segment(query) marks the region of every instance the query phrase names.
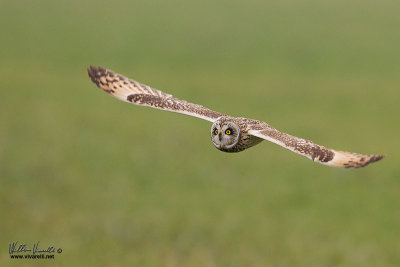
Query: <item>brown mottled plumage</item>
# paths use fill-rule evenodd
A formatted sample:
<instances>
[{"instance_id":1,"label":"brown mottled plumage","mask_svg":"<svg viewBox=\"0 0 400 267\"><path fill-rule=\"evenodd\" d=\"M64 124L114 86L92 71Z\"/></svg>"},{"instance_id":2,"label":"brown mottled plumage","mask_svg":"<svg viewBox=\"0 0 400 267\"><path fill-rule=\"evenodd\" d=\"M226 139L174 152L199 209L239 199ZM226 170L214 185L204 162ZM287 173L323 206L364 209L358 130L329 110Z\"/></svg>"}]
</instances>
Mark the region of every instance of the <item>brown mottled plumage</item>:
<instances>
[{"instance_id":1,"label":"brown mottled plumage","mask_svg":"<svg viewBox=\"0 0 400 267\"><path fill-rule=\"evenodd\" d=\"M148 106L158 109L187 114L193 116L205 119L213 122L216 119L224 114L213 111L196 104L189 103L185 101L175 98L170 95L125 77L99 66L99 67L90 66L88 70L89 77L97 86L113 96L123 101L139 105Z\"/></svg>"},{"instance_id":2,"label":"brown mottled plumage","mask_svg":"<svg viewBox=\"0 0 400 267\"><path fill-rule=\"evenodd\" d=\"M139 105L152 107L157 109L180 113L204 119L213 122L211 130L211 138L212 142L217 149L226 152L239 152L257 144L264 140L270 141L294 152L307 157L314 161L330 166L346 168L355 168L362 167L382 159L384 155L366 155L334 150L313 143L312 141L296 137L279 131L264 122L245 118L233 117L217 112L211 110L199 105L191 103L175 98L170 95L113 72L100 67L89 66L88 70L89 78L100 88L111 95L123 101Z\"/></svg>"}]
</instances>

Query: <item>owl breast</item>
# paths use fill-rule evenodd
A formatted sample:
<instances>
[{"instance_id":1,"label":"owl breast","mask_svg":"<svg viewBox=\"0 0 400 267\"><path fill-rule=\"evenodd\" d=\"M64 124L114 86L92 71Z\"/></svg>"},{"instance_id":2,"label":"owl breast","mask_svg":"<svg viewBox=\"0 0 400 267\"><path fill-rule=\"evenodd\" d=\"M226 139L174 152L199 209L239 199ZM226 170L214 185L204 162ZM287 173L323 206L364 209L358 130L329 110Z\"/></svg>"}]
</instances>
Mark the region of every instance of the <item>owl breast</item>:
<instances>
[{"instance_id":1,"label":"owl breast","mask_svg":"<svg viewBox=\"0 0 400 267\"><path fill-rule=\"evenodd\" d=\"M260 143L260 142L264 140L255 136L250 135L246 133L241 133L240 139L236 145L230 148L217 148L220 150L224 152L232 153L236 152L240 152L244 150Z\"/></svg>"}]
</instances>

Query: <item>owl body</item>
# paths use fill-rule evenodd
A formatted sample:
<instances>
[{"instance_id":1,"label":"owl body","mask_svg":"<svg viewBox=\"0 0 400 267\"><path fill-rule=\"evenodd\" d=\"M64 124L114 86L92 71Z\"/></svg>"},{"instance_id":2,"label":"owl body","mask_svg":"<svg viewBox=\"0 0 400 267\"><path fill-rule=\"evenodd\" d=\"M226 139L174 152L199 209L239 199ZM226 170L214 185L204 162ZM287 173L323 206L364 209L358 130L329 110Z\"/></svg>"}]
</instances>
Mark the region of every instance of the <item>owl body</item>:
<instances>
[{"instance_id":1,"label":"owl body","mask_svg":"<svg viewBox=\"0 0 400 267\"><path fill-rule=\"evenodd\" d=\"M248 148L258 144L265 139L263 139L249 134L250 127L255 121L245 118L226 116L222 116L216 120L213 124L211 128L211 139L214 146L219 150L225 152L231 153L236 152L240 152Z\"/></svg>"}]
</instances>

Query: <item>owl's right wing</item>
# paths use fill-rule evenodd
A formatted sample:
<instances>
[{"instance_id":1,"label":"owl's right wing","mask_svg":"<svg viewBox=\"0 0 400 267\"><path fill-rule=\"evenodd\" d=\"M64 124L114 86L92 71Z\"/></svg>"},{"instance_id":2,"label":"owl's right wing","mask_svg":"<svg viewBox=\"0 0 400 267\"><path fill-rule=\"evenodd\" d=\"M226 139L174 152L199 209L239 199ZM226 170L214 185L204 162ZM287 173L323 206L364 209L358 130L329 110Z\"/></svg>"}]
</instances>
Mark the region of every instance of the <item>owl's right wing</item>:
<instances>
[{"instance_id":1,"label":"owl's right wing","mask_svg":"<svg viewBox=\"0 0 400 267\"><path fill-rule=\"evenodd\" d=\"M133 80L109 70L100 67L90 66L88 69L89 76L95 84L109 94L123 101L134 104L143 106L147 106L158 109L168 111L189 115L213 122L219 117L225 115L221 113L216 112L199 105L191 103L175 98L170 95Z\"/></svg>"},{"instance_id":2,"label":"owl's right wing","mask_svg":"<svg viewBox=\"0 0 400 267\"><path fill-rule=\"evenodd\" d=\"M264 122L253 120L249 124L249 134L272 142L296 153L307 157L315 162L334 167L345 168L356 168L363 167L369 164L380 160L386 156L382 155L367 155L335 150L313 143L312 141L293 136L279 131Z\"/></svg>"}]
</instances>

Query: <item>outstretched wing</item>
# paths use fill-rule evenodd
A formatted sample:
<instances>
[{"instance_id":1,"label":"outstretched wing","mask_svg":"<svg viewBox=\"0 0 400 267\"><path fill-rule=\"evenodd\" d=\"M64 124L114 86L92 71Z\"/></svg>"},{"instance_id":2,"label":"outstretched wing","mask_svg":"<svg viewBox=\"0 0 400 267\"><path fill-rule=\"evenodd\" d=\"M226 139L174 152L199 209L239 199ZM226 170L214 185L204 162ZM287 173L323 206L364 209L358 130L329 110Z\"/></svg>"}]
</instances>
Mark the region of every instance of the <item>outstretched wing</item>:
<instances>
[{"instance_id":1,"label":"outstretched wing","mask_svg":"<svg viewBox=\"0 0 400 267\"><path fill-rule=\"evenodd\" d=\"M109 70L99 67L90 66L88 69L89 78L100 88L111 95L123 101L138 105L151 107L162 110L185 114L207 120L213 122L219 117L225 115L221 113L216 112L199 105L191 103L175 98L170 95L133 80Z\"/></svg>"},{"instance_id":2,"label":"outstretched wing","mask_svg":"<svg viewBox=\"0 0 400 267\"><path fill-rule=\"evenodd\" d=\"M375 162L385 157L384 155L367 155L354 153L335 150L318 145L309 140L296 137L279 131L264 122L256 121L249 125L250 129L248 133L257 137L270 141L294 152L307 157L314 161L330 166L344 168L356 168L363 167L373 162Z\"/></svg>"}]
</instances>

